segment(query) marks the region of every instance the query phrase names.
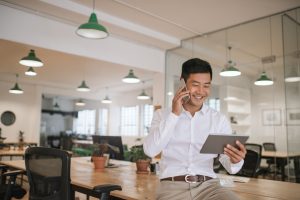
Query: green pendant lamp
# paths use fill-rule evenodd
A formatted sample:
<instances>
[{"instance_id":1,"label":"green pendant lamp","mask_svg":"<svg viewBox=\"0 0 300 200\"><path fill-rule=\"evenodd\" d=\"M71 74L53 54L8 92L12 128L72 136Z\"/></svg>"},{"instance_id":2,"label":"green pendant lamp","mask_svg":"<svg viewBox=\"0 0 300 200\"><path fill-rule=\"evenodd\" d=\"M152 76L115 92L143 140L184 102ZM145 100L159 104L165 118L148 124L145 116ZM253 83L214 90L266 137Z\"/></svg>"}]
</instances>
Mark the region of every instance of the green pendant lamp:
<instances>
[{"instance_id":1,"label":"green pendant lamp","mask_svg":"<svg viewBox=\"0 0 300 200\"><path fill-rule=\"evenodd\" d=\"M134 70L130 69L129 74L122 79L123 82L128 83L138 83L141 81L138 79L139 78L135 76L133 71Z\"/></svg>"},{"instance_id":2,"label":"green pendant lamp","mask_svg":"<svg viewBox=\"0 0 300 200\"><path fill-rule=\"evenodd\" d=\"M271 16L269 19L270 36L270 50L271 56L266 57L262 58L263 70L263 71L260 76L254 83L255 85L260 86L269 86L274 84L273 80L269 79L267 75L264 68L264 64L271 63L275 62L276 58L276 56L272 55L272 39L271 20Z\"/></svg>"},{"instance_id":3,"label":"green pendant lamp","mask_svg":"<svg viewBox=\"0 0 300 200\"><path fill-rule=\"evenodd\" d=\"M150 99L150 96L147 95L144 89L143 89L141 93L137 96L137 99L142 100L146 100Z\"/></svg>"},{"instance_id":4,"label":"green pendant lamp","mask_svg":"<svg viewBox=\"0 0 300 200\"><path fill-rule=\"evenodd\" d=\"M18 82L18 76L20 75L16 74L16 82L14 86L14 87L9 90L9 93L16 94L22 94L25 92L19 87Z\"/></svg>"},{"instance_id":5,"label":"green pendant lamp","mask_svg":"<svg viewBox=\"0 0 300 200\"><path fill-rule=\"evenodd\" d=\"M89 92L90 90L90 89L87 85L85 81L86 80L83 80L80 86L77 87L77 91L84 92Z\"/></svg>"},{"instance_id":6,"label":"green pendant lamp","mask_svg":"<svg viewBox=\"0 0 300 200\"><path fill-rule=\"evenodd\" d=\"M35 51L31 49L28 55L28 56L25 57L20 60L19 62L21 65L33 67L41 67L43 66L43 62L38 58L36 57L35 52Z\"/></svg>"},{"instance_id":7,"label":"green pendant lamp","mask_svg":"<svg viewBox=\"0 0 300 200\"><path fill-rule=\"evenodd\" d=\"M101 102L105 104L111 104L112 102L112 100L106 95L105 97Z\"/></svg>"},{"instance_id":8,"label":"green pendant lamp","mask_svg":"<svg viewBox=\"0 0 300 200\"><path fill-rule=\"evenodd\" d=\"M35 76L38 74L34 71L33 67L29 67L29 68L25 73L25 75L30 76Z\"/></svg>"},{"instance_id":9,"label":"green pendant lamp","mask_svg":"<svg viewBox=\"0 0 300 200\"><path fill-rule=\"evenodd\" d=\"M256 80L254 84L258 86L266 86L273 85L274 82L269 78L267 76L265 71L263 71L260 77Z\"/></svg>"},{"instance_id":10,"label":"green pendant lamp","mask_svg":"<svg viewBox=\"0 0 300 200\"><path fill-rule=\"evenodd\" d=\"M77 100L79 101L76 101L75 105L78 106L85 106L85 102L81 99Z\"/></svg>"},{"instance_id":11,"label":"green pendant lamp","mask_svg":"<svg viewBox=\"0 0 300 200\"><path fill-rule=\"evenodd\" d=\"M228 46L229 61L228 62L225 66L221 71L219 74L221 75L219 76L228 77L232 77L241 75L241 73L238 69L234 67L236 65L232 62L230 52L232 48L231 46ZM226 37L227 39L227 36Z\"/></svg>"},{"instance_id":12,"label":"green pendant lamp","mask_svg":"<svg viewBox=\"0 0 300 200\"><path fill-rule=\"evenodd\" d=\"M91 14L88 22L81 25L79 27L76 31L77 34L82 37L92 39L103 39L109 36L107 29L102 25L98 23L97 17L95 13L94 12L95 4L95 0L93 2L93 10L92 14Z\"/></svg>"}]
</instances>

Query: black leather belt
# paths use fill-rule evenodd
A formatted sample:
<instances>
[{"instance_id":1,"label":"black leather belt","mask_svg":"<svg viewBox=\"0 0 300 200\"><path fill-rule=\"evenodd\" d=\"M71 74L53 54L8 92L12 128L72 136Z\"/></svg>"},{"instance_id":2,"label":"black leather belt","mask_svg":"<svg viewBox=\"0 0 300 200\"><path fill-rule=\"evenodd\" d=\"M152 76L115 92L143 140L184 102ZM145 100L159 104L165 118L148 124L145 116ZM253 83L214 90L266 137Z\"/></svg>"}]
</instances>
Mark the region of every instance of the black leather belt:
<instances>
[{"instance_id":1,"label":"black leather belt","mask_svg":"<svg viewBox=\"0 0 300 200\"><path fill-rule=\"evenodd\" d=\"M200 175L184 175L180 176L177 176L164 178L159 181L184 181L188 183L193 183L202 182L212 179L212 177Z\"/></svg>"}]
</instances>

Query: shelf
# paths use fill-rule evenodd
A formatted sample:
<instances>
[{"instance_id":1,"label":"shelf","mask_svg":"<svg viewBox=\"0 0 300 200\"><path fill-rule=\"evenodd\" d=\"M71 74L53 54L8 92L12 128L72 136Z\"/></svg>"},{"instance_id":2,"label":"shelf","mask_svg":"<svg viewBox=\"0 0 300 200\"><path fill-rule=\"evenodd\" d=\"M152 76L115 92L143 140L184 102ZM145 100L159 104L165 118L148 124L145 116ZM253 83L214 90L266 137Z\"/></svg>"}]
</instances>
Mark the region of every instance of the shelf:
<instances>
[{"instance_id":1,"label":"shelf","mask_svg":"<svg viewBox=\"0 0 300 200\"><path fill-rule=\"evenodd\" d=\"M231 123L232 128L233 127L237 127L246 128L250 126L250 124L235 124Z\"/></svg>"},{"instance_id":2,"label":"shelf","mask_svg":"<svg viewBox=\"0 0 300 200\"><path fill-rule=\"evenodd\" d=\"M250 113L248 112L235 112L229 111L228 114L231 115L250 115Z\"/></svg>"},{"instance_id":3,"label":"shelf","mask_svg":"<svg viewBox=\"0 0 300 200\"><path fill-rule=\"evenodd\" d=\"M75 111L71 112L73 111L69 112L56 110L52 110L42 109L42 113L47 113L51 115L55 114L59 114L63 116L69 115L76 118L78 117L78 112Z\"/></svg>"}]
</instances>

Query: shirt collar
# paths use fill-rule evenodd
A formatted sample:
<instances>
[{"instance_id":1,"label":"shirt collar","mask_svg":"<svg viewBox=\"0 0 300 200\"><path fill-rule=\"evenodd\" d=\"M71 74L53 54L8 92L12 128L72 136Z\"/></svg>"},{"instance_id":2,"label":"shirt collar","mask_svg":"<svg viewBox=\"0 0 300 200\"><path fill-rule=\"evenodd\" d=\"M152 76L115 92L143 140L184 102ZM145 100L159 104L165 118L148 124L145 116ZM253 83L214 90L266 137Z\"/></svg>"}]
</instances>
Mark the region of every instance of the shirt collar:
<instances>
[{"instance_id":1,"label":"shirt collar","mask_svg":"<svg viewBox=\"0 0 300 200\"><path fill-rule=\"evenodd\" d=\"M200 113L198 114L204 114L208 112L209 107L205 104L203 102L202 108L194 114L196 114ZM190 112L184 109L184 106L182 112L183 113L184 113L189 116L190 116Z\"/></svg>"}]
</instances>

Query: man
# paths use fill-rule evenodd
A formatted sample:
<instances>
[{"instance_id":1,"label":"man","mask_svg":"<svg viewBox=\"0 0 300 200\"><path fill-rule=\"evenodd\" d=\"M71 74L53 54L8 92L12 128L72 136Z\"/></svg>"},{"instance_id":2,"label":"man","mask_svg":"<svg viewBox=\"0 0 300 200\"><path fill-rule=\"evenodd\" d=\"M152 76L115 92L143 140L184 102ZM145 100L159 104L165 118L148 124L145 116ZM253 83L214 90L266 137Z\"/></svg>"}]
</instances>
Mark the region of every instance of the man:
<instances>
[{"instance_id":1,"label":"man","mask_svg":"<svg viewBox=\"0 0 300 200\"><path fill-rule=\"evenodd\" d=\"M157 199L161 200L192 199L213 199L220 200L224 199L231 200L238 199L235 194L226 188L220 186L219 180L213 170L213 160L218 155L210 154L199 154L200 150L209 134L231 134L232 132L229 122L224 115L208 107L204 102L208 97L210 93L212 76L212 70L209 63L198 58L194 58L183 63L181 78L185 80L187 90L180 88L174 96L171 109L161 110L156 111L153 118L150 133L145 139L144 144L144 151L148 156L153 157L162 152L160 164L160 185L157 194ZM244 145L237 141L238 148L228 145L224 149L224 154L220 155L219 160L227 171L232 174L237 173L241 168L243 164L246 151ZM188 101L183 100L184 97L189 97Z\"/></svg>"}]
</instances>

